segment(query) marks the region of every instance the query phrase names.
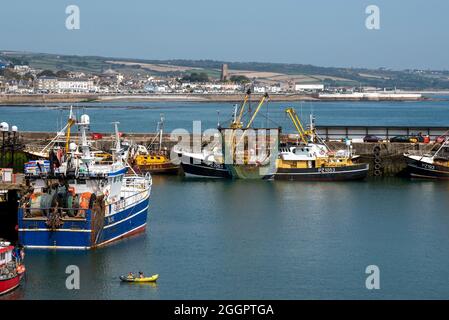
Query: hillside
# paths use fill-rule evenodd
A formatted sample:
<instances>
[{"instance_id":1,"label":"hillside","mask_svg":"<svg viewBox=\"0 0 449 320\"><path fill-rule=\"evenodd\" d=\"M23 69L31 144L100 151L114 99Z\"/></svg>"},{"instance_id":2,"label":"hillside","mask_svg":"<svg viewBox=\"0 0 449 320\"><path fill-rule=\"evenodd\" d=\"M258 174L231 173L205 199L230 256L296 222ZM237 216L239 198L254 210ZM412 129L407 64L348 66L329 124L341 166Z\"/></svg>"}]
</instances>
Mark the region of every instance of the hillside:
<instances>
[{"instance_id":1,"label":"hillside","mask_svg":"<svg viewBox=\"0 0 449 320\"><path fill-rule=\"evenodd\" d=\"M333 86L369 86L417 90L428 89L449 89L449 71L427 70L391 70L382 68L376 69L324 67L302 64L270 63L258 62L233 62L209 60L154 60L117 58L94 56L61 55L53 54L6 51L0 51L0 59L19 64L28 64L33 67L41 69L79 71L91 73L100 73L112 68L123 73L136 73L160 76L180 76L193 72L206 72L211 78L219 78L221 65L227 62L231 74L244 75L262 82L273 83L291 81L297 83L304 83L319 82Z\"/></svg>"}]
</instances>

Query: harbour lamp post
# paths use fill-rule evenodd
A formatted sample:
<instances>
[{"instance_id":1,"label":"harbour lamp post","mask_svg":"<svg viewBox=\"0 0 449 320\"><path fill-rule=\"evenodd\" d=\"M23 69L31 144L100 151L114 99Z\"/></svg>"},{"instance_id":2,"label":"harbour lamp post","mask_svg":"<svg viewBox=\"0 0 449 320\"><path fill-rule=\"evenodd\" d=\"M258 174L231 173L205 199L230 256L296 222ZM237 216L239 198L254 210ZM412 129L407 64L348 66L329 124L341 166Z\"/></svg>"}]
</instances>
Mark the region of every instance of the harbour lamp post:
<instances>
[{"instance_id":1,"label":"harbour lamp post","mask_svg":"<svg viewBox=\"0 0 449 320\"><path fill-rule=\"evenodd\" d=\"M8 123L4 122L1 122L0 125L0 132L2 132L2 146L1 159L1 163L0 167L2 167L4 166L5 152L5 136L8 131L9 133L9 127Z\"/></svg>"}]
</instances>

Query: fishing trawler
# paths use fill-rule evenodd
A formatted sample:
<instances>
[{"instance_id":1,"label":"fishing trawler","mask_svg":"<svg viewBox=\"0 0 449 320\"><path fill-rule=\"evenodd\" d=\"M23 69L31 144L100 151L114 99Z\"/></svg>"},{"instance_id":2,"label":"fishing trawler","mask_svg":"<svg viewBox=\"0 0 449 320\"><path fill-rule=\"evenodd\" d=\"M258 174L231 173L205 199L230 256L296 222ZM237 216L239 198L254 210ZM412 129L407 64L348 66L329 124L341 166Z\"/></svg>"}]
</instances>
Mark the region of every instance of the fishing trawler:
<instances>
[{"instance_id":1,"label":"fishing trawler","mask_svg":"<svg viewBox=\"0 0 449 320\"><path fill-rule=\"evenodd\" d=\"M298 132L301 139L301 143L296 145L292 144L288 144L281 146L277 163L277 171L274 178L277 180L301 180L324 181L358 180L366 178L369 169L369 165L365 163L354 163L352 160L358 157L352 153L352 149L349 143L346 150L340 150L336 152L332 152L327 146L316 134L314 128L314 121L312 115L311 117L309 130L305 130L293 108L287 108L285 111L289 116Z\"/></svg>"},{"instance_id":2,"label":"fishing trawler","mask_svg":"<svg viewBox=\"0 0 449 320\"><path fill-rule=\"evenodd\" d=\"M22 262L24 255L23 250L19 250L12 246L10 242L4 241L0 239L0 295L2 295L10 292L17 288L20 284L20 282L24 275L25 271L25 267Z\"/></svg>"},{"instance_id":3,"label":"fishing trawler","mask_svg":"<svg viewBox=\"0 0 449 320\"><path fill-rule=\"evenodd\" d=\"M222 146L222 138L220 133L215 142L207 148L203 148L200 152L192 152L189 150L185 150L175 147L174 152L176 152L181 160L180 164L183 172L186 177L197 178L224 178L229 179L233 176L226 165L225 167ZM233 119L230 126L232 128L237 128L244 114L245 106L249 101L251 93L248 89L239 110L238 104L235 105L233 116Z\"/></svg>"},{"instance_id":4,"label":"fishing trawler","mask_svg":"<svg viewBox=\"0 0 449 320\"><path fill-rule=\"evenodd\" d=\"M274 176L277 150L277 140L273 141L269 140L274 137L277 139L279 128L271 129L271 133L275 130L276 134L269 136L267 140L261 143L262 146L256 144L248 149L248 143L250 136L254 131L251 126L260 109L268 99L268 95L263 96L253 114L251 114L250 108L245 108L249 102L251 91L248 90L240 107L236 105L234 110L233 117L229 128L219 127L218 143L217 141L200 152L192 152L180 150L176 151L181 159L181 166L186 177L219 178L261 179L269 179ZM251 116L246 125L243 124L243 119L245 112ZM267 145L276 152L265 150Z\"/></svg>"},{"instance_id":5,"label":"fishing trawler","mask_svg":"<svg viewBox=\"0 0 449 320\"><path fill-rule=\"evenodd\" d=\"M170 159L168 150L162 147L162 143L164 122L164 118L161 114L161 118L157 126L157 133L156 135L147 147L143 145L133 145L133 153L132 162L134 169L138 172L142 172L144 173L149 172L153 174L178 174L180 166L175 164ZM156 141L158 141L157 145L155 148Z\"/></svg>"},{"instance_id":6,"label":"fishing trawler","mask_svg":"<svg viewBox=\"0 0 449 320\"><path fill-rule=\"evenodd\" d=\"M255 129L251 127L262 106L269 100L268 94L264 94L257 107L246 124L245 126L242 121L242 117L245 108L245 104L242 105L238 117L235 112L230 128L220 128L223 139L223 153L228 161L225 161L226 168L229 170L233 178L238 179L272 179L276 171L276 161L278 152L280 128L259 128Z\"/></svg>"},{"instance_id":7,"label":"fishing trawler","mask_svg":"<svg viewBox=\"0 0 449 320\"><path fill-rule=\"evenodd\" d=\"M91 142L86 138L90 125L89 115L82 115L77 125L81 133L79 145L74 142L69 143L61 161L45 160L31 162L26 165L25 170L26 183L29 188L28 192L21 200L18 212L19 243L27 248L56 249L88 249L100 247L117 240L145 230L147 219L152 182L150 175L140 176L136 174L127 175L129 167L124 159L118 129L118 123L114 123L116 139L112 162L99 161L90 150Z\"/></svg>"},{"instance_id":8,"label":"fishing trawler","mask_svg":"<svg viewBox=\"0 0 449 320\"><path fill-rule=\"evenodd\" d=\"M440 179L449 179L449 143L447 137L444 142L441 144L434 145L429 152L422 152L410 151L404 154L407 166L406 170L409 176L413 178ZM434 151L436 145L438 147L436 151Z\"/></svg>"}]
</instances>

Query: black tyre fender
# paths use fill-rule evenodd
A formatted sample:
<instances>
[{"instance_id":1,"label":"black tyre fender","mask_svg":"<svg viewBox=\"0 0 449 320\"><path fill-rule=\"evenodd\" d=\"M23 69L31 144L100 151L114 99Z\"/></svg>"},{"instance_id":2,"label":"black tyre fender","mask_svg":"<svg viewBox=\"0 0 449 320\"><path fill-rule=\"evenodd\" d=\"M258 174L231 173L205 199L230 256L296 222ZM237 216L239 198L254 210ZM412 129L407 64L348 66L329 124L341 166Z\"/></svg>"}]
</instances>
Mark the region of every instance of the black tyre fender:
<instances>
[{"instance_id":1,"label":"black tyre fender","mask_svg":"<svg viewBox=\"0 0 449 320\"><path fill-rule=\"evenodd\" d=\"M380 153L381 149L379 145L376 145L373 149L373 154L376 155L380 155Z\"/></svg>"}]
</instances>

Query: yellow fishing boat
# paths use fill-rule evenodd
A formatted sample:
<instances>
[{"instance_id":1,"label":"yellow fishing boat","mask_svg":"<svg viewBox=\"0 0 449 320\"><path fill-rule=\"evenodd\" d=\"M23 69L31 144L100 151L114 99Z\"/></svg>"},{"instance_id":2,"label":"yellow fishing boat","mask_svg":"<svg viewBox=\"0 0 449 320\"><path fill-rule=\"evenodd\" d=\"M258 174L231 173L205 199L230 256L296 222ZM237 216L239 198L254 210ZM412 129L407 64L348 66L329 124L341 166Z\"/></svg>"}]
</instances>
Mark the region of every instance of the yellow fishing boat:
<instances>
[{"instance_id":1,"label":"yellow fishing boat","mask_svg":"<svg viewBox=\"0 0 449 320\"><path fill-rule=\"evenodd\" d=\"M168 156L163 152L150 152L147 154L143 154L137 155L134 159L134 168L139 172L149 172L155 174L178 174L179 166L172 163Z\"/></svg>"},{"instance_id":2,"label":"yellow fishing boat","mask_svg":"<svg viewBox=\"0 0 449 320\"><path fill-rule=\"evenodd\" d=\"M169 151L165 148L162 147L163 128L164 119L161 115L161 119L158 123L158 133L153 139L148 147L141 145L137 145L134 153L134 157L132 160L134 169L138 172L142 172L144 173L149 172L153 174L177 174L179 170L179 166L172 163L169 157ZM156 139L158 139L158 146L156 150L153 146L156 141Z\"/></svg>"}]
</instances>

